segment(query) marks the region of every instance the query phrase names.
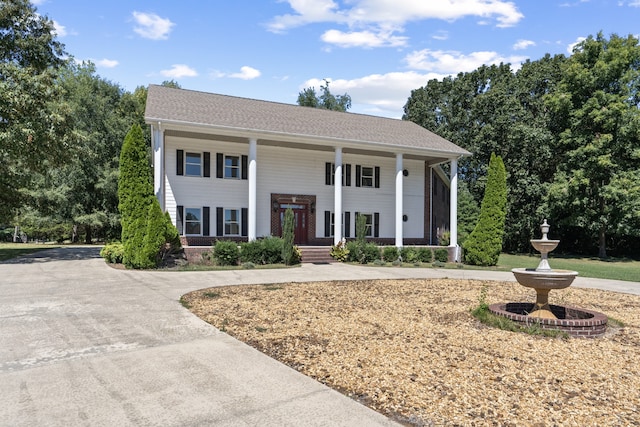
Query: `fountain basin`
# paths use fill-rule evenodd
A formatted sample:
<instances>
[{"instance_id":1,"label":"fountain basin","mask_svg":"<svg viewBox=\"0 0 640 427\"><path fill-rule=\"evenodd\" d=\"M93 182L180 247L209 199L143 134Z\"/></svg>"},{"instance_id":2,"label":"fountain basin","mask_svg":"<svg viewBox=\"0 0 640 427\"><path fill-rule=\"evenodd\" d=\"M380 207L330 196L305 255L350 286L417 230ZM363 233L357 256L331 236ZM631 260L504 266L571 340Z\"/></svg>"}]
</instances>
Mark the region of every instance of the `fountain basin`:
<instances>
[{"instance_id":1,"label":"fountain basin","mask_svg":"<svg viewBox=\"0 0 640 427\"><path fill-rule=\"evenodd\" d=\"M516 302L512 303L493 304L489 306L489 311L493 314L507 318L526 327L527 326L536 325L543 329L564 331L571 336L576 337L594 338L602 335L606 332L608 319L606 315L595 311L580 308L554 305L550 305L550 309L555 315L554 319L531 317L530 315L536 308L534 304L525 302Z\"/></svg>"},{"instance_id":2,"label":"fountain basin","mask_svg":"<svg viewBox=\"0 0 640 427\"><path fill-rule=\"evenodd\" d=\"M543 253L547 253L552 251L559 245L559 240L539 239L532 239L530 241L532 245L538 252Z\"/></svg>"},{"instance_id":3,"label":"fountain basin","mask_svg":"<svg viewBox=\"0 0 640 427\"><path fill-rule=\"evenodd\" d=\"M521 285L532 288L541 289L562 289L570 286L575 278L579 273L575 271L551 269L552 270L544 270L521 268L515 268L511 270L517 280Z\"/></svg>"}]
</instances>

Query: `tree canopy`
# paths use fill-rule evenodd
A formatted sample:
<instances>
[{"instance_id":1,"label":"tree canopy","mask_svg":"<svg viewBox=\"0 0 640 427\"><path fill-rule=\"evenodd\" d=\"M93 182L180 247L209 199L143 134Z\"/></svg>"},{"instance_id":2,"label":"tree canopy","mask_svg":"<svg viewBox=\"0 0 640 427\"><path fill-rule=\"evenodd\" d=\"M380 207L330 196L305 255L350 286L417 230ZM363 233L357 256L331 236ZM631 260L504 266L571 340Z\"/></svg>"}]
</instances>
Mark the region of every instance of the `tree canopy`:
<instances>
[{"instance_id":1,"label":"tree canopy","mask_svg":"<svg viewBox=\"0 0 640 427\"><path fill-rule=\"evenodd\" d=\"M507 174L508 201L504 243L505 250L527 251L542 219L547 216L562 240L561 249L579 252L595 249L604 257L608 246L619 253L640 246L638 175L637 167L640 150L638 52L638 40L631 36L624 38L613 35L608 39L599 34L578 44L570 57L546 55L539 60L526 62L515 72L506 64L483 66L471 72L428 82L426 86L414 90L406 103L403 116L473 152L474 156L459 161L460 179L466 183L476 202L481 200L486 182L488 160L493 152L503 158Z\"/></svg>"},{"instance_id":2,"label":"tree canopy","mask_svg":"<svg viewBox=\"0 0 640 427\"><path fill-rule=\"evenodd\" d=\"M337 111L346 112L351 106L351 98L348 94L338 95L337 96L332 94L329 89L329 81L325 79L325 84L320 86L321 91L322 93L318 96L314 87L307 88L300 92L298 98L297 103L302 106L327 109Z\"/></svg>"}]
</instances>

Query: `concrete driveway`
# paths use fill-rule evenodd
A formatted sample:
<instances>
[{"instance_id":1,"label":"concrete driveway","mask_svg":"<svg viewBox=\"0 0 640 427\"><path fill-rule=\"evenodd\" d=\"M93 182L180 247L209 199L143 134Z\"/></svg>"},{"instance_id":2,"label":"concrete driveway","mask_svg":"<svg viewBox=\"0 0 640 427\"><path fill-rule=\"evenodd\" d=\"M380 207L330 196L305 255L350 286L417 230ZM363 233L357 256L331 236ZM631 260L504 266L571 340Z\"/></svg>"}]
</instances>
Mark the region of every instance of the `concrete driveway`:
<instances>
[{"instance_id":1,"label":"concrete driveway","mask_svg":"<svg viewBox=\"0 0 640 427\"><path fill-rule=\"evenodd\" d=\"M426 277L448 277L513 280L512 274L461 270L374 268L343 265L308 265L286 270L247 270L212 272L147 272L116 270L106 265L99 256L99 248L78 247L49 250L0 264L0 425L5 426L178 426L387 426L396 424L379 414L270 358L208 325L182 307L178 301L184 293L200 288L234 284L321 280ZM640 283L587 280L578 278L575 285L600 287L625 292L640 293Z\"/></svg>"}]
</instances>

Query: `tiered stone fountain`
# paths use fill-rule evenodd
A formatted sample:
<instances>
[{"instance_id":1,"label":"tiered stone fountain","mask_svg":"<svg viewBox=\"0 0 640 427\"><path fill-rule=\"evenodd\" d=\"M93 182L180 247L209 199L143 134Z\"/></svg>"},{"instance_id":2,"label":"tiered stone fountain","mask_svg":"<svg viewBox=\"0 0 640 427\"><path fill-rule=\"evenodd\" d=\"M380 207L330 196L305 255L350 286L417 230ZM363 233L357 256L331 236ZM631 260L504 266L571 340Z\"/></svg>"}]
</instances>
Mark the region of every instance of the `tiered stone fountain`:
<instances>
[{"instance_id":1,"label":"tiered stone fountain","mask_svg":"<svg viewBox=\"0 0 640 427\"><path fill-rule=\"evenodd\" d=\"M536 291L536 304L526 303L493 304L488 309L495 314L506 317L514 321L527 325L536 324L545 329L553 329L562 330L573 336L582 336L591 337L603 334L606 330L607 317L603 314L594 311L549 304L549 291L556 289L564 289L571 285L578 273L574 271L551 269L548 260L548 254L557 247L559 240L550 240L547 236L550 228L545 219L541 227L542 239L532 239L531 244L542 255L537 269L516 268L511 271L520 285L532 288Z\"/></svg>"}]
</instances>

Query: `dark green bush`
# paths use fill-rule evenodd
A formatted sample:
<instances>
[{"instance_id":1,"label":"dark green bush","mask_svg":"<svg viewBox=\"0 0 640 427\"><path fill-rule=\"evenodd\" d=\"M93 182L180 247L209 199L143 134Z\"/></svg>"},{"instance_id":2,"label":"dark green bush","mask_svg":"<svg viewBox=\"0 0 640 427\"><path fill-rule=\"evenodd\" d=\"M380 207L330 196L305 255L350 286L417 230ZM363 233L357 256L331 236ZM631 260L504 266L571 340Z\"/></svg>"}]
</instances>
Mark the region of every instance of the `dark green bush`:
<instances>
[{"instance_id":1,"label":"dark green bush","mask_svg":"<svg viewBox=\"0 0 640 427\"><path fill-rule=\"evenodd\" d=\"M284 243L282 238L270 236L261 239L262 247L263 247L264 263L269 264L276 264L283 263L282 254L283 247Z\"/></svg>"},{"instance_id":2,"label":"dark green bush","mask_svg":"<svg viewBox=\"0 0 640 427\"><path fill-rule=\"evenodd\" d=\"M382 257L384 261L388 262L392 262L398 259L399 254L398 253L398 248L395 246L385 246L382 251Z\"/></svg>"},{"instance_id":3,"label":"dark green bush","mask_svg":"<svg viewBox=\"0 0 640 427\"><path fill-rule=\"evenodd\" d=\"M422 247L418 249L418 260L421 262L428 263L432 262L433 258L434 257L433 252L430 248Z\"/></svg>"},{"instance_id":4,"label":"dark green bush","mask_svg":"<svg viewBox=\"0 0 640 427\"><path fill-rule=\"evenodd\" d=\"M412 263L418 261L418 254L415 248L411 247L403 247L400 251L400 255L401 257L403 262Z\"/></svg>"},{"instance_id":5,"label":"dark green bush","mask_svg":"<svg viewBox=\"0 0 640 427\"><path fill-rule=\"evenodd\" d=\"M253 241L241 243L240 248L240 258L243 263L252 263L258 265L265 264L264 258L264 253L263 240L253 240Z\"/></svg>"},{"instance_id":6,"label":"dark green bush","mask_svg":"<svg viewBox=\"0 0 640 427\"><path fill-rule=\"evenodd\" d=\"M443 263L446 263L448 260L448 250L443 248L439 248L441 249L436 249L434 252L434 257L435 261Z\"/></svg>"},{"instance_id":7,"label":"dark green bush","mask_svg":"<svg viewBox=\"0 0 640 427\"><path fill-rule=\"evenodd\" d=\"M348 241L346 244L346 249L348 252L347 257L347 261L350 262L359 262L360 258L361 251L357 242L355 241Z\"/></svg>"},{"instance_id":8,"label":"dark green bush","mask_svg":"<svg viewBox=\"0 0 640 427\"><path fill-rule=\"evenodd\" d=\"M100 254L105 260L106 262L111 263L122 263L123 260L124 248L122 244L118 242L110 243L106 245L101 249Z\"/></svg>"},{"instance_id":9,"label":"dark green bush","mask_svg":"<svg viewBox=\"0 0 640 427\"><path fill-rule=\"evenodd\" d=\"M220 241L216 241L213 251L213 255L215 260L218 265L231 265L229 266L237 265L240 257L240 251L236 242L230 241L222 241L218 240Z\"/></svg>"},{"instance_id":10,"label":"dark green bush","mask_svg":"<svg viewBox=\"0 0 640 427\"><path fill-rule=\"evenodd\" d=\"M372 262L380 258L380 248L374 243L366 243L362 249L360 256L359 263L366 264Z\"/></svg>"}]
</instances>

